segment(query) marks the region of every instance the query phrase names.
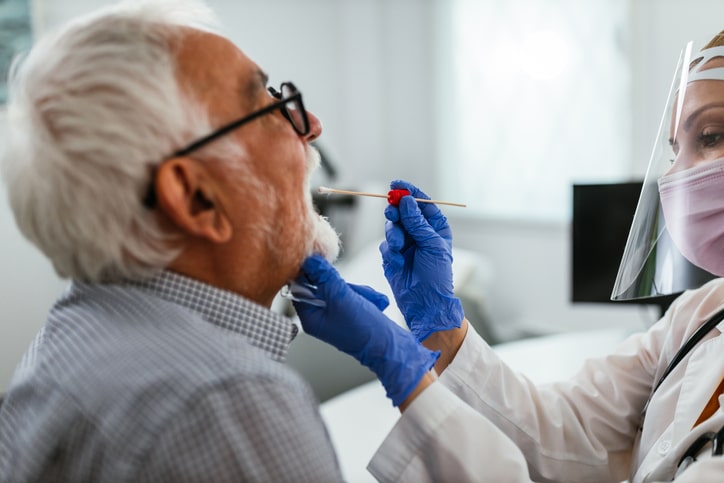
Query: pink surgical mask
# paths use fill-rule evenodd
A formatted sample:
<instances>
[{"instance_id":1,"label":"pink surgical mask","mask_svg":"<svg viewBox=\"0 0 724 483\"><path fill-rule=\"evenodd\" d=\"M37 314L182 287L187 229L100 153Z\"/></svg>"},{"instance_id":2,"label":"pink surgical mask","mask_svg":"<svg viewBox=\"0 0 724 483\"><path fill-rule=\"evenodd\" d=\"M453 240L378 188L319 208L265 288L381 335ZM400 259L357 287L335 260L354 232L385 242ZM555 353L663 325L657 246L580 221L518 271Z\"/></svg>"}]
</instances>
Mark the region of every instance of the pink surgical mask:
<instances>
[{"instance_id":1,"label":"pink surgical mask","mask_svg":"<svg viewBox=\"0 0 724 483\"><path fill-rule=\"evenodd\" d=\"M724 157L713 161L662 177L658 180L659 194L668 231L677 248L681 251L682 255L695 265L718 276L724 276Z\"/></svg>"}]
</instances>

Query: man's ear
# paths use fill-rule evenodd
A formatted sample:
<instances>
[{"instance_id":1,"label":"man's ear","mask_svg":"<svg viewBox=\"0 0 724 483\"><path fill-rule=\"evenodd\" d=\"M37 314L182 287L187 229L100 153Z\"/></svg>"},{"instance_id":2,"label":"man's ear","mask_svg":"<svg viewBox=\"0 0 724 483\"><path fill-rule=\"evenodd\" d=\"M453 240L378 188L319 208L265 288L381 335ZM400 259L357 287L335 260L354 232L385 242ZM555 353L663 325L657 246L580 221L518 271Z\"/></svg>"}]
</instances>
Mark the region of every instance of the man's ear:
<instances>
[{"instance_id":1,"label":"man's ear","mask_svg":"<svg viewBox=\"0 0 724 483\"><path fill-rule=\"evenodd\" d=\"M232 234L231 222L218 204L216 188L212 181L211 175L204 165L186 157L179 157L166 160L157 169L154 184L159 209L177 226L184 232L190 235L204 238L215 243L223 243L229 240Z\"/></svg>"}]
</instances>

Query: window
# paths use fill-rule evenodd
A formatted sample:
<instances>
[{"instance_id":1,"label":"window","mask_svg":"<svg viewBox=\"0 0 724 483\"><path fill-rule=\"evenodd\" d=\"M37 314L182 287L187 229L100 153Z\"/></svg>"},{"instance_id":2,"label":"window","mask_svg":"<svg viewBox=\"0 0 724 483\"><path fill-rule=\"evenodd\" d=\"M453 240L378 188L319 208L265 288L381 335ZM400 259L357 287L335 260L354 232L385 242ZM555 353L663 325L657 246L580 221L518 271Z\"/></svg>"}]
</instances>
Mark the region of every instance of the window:
<instances>
[{"instance_id":1,"label":"window","mask_svg":"<svg viewBox=\"0 0 724 483\"><path fill-rule=\"evenodd\" d=\"M502 218L562 221L570 217L571 185L576 181L618 181L628 174L630 147L630 77L626 44L629 5L625 0L455 0L439 5L443 36L439 53L438 106L440 139L438 157L442 192L449 199L463 200L478 214Z\"/></svg>"}]
</instances>

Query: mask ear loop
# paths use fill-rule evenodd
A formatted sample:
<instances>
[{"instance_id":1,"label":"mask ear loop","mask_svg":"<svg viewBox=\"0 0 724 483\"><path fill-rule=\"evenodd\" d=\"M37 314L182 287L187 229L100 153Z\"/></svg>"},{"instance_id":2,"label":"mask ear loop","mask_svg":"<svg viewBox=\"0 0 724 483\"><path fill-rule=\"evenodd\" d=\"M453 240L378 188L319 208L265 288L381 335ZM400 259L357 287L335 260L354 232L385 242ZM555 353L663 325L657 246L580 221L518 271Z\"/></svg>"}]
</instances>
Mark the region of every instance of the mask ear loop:
<instances>
[{"instance_id":1,"label":"mask ear loop","mask_svg":"<svg viewBox=\"0 0 724 483\"><path fill-rule=\"evenodd\" d=\"M326 302L316 296L317 286L305 283L300 283L296 281L291 281L281 289L280 294L282 297L294 302L303 303L314 306L321 307L326 307Z\"/></svg>"}]
</instances>

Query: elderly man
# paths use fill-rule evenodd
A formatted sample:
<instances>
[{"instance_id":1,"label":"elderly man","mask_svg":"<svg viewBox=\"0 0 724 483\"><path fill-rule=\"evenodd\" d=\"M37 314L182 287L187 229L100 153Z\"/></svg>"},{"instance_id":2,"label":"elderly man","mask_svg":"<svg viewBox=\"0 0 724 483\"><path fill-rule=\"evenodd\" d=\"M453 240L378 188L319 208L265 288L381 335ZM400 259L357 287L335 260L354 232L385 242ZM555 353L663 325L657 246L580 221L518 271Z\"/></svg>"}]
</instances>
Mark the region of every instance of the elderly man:
<instances>
[{"instance_id":1,"label":"elderly man","mask_svg":"<svg viewBox=\"0 0 724 483\"><path fill-rule=\"evenodd\" d=\"M267 89L267 75L228 40L212 32L209 10L197 0L159 0L121 4L80 19L38 42L23 61L12 68L2 168L12 209L21 232L49 258L59 275L72 280L17 369L0 410L0 481L340 481L342 476L309 385L281 363L296 331L290 320L269 310L274 297L287 283L305 331L345 352L374 372L403 416L370 465L371 472L381 480L470 480L484 475L492 481L523 481L528 479L521 454L506 435L434 379L433 365L442 370L454 355L443 343L432 352L383 314L387 299L370 288L346 283L331 265L339 250L336 232L313 211L307 178L318 162L309 143L321 134L321 122L304 108L300 92L290 83ZM406 276L408 237L399 232L385 259L385 268L412 284L400 300L408 309L422 301L424 323L465 332L462 309L451 292L450 266L425 277L424 287L434 286L439 296L414 290L421 280ZM421 250L413 261L429 266L429 255L450 261L446 221L435 206L426 207L424 218L411 198L404 197L402 223Z\"/></svg>"},{"instance_id":2,"label":"elderly man","mask_svg":"<svg viewBox=\"0 0 724 483\"><path fill-rule=\"evenodd\" d=\"M322 133L321 122L304 108L299 90L291 83L267 89L267 75L227 39L212 32L213 17L203 4L192 0L119 4L78 20L38 42L11 74L7 132L2 167L11 205L20 231L48 257L59 275L72 280L15 373L0 413L0 481L341 481L340 470L309 385L281 363L297 330L290 320L269 310L277 292L298 274L304 258L315 252L332 261L338 254L338 235L313 209L307 180L318 160L309 143ZM402 403L433 364L435 355L397 332L424 361L409 379L390 381ZM372 290L354 287L375 310L385 302ZM365 363L379 372L377 359Z\"/></svg>"}]
</instances>

